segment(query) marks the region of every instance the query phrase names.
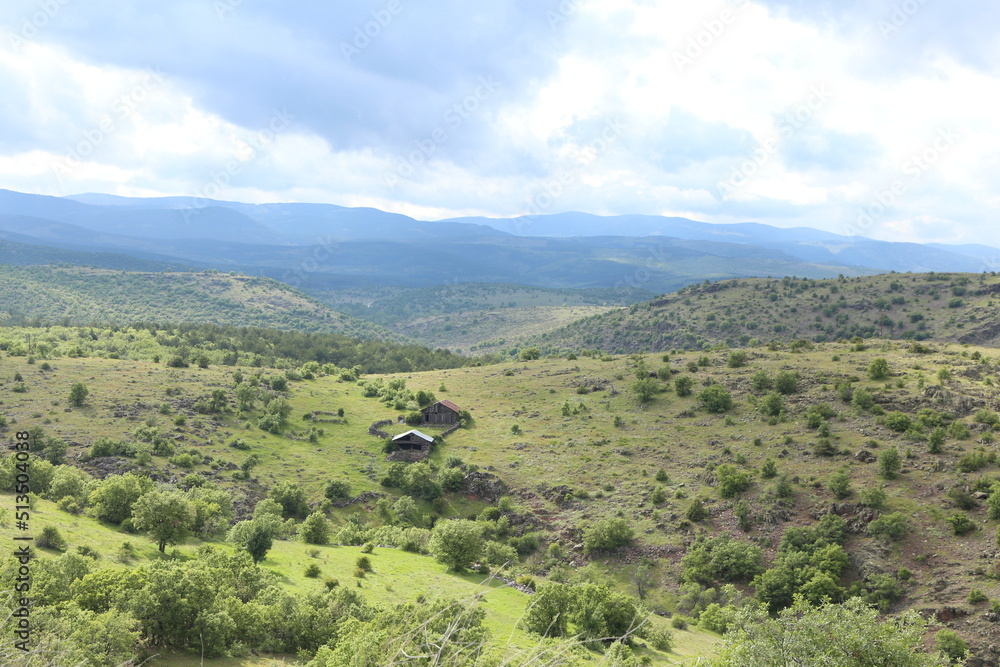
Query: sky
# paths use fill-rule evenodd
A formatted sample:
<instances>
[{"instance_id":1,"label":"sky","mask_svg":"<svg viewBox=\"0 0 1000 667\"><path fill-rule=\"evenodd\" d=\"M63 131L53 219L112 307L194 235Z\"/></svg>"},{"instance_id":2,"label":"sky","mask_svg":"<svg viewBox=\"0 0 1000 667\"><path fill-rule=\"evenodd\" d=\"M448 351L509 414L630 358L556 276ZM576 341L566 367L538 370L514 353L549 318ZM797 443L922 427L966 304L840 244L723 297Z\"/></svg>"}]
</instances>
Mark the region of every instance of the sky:
<instances>
[{"instance_id":1,"label":"sky","mask_svg":"<svg viewBox=\"0 0 1000 667\"><path fill-rule=\"evenodd\" d=\"M181 195L252 202L318 202L379 208L427 220L478 215L497 217L578 211L607 215L634 213L679 216L710 222L759 222L783 227L802 226L893 241L1000 244L1000 192L1000 2L985 0L499 0L481 3L455 0L323 2L316 0L174 0L158 3L113 0L3 0L0 20L0 188L53 195L99 192L129 196Z\"/></svg>"}]
</instances>

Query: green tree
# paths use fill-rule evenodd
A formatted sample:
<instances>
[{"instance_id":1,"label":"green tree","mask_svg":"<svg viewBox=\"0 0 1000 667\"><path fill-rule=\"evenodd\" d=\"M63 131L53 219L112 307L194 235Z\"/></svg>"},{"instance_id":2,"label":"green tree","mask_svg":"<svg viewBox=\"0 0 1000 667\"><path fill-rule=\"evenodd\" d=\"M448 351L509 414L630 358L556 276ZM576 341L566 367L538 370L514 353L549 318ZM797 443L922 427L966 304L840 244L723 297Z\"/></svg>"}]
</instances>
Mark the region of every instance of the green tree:
<instances>
[{"instance_id":1,"label":"green tree","mask_svg":"<svg viewBox=\"0 0 1000 667\"><path fill-rule=\"evenodd\" d=\"M482 537L483 525L479 522L460 519L438 521L431 534L429 548L439 562L443 563L449 568L459 572L481 556L483 542Z\"/></svg>"},{"instance_id":2,"label":"green tree","mask_svg":"<svg viewBox=\"0 0 1000 667\"><path fill-rule=\"evenodd\" d=\"M894 479L898 474L901 467L901 456L898 450L893 446L882 451L878 457L878 472L880 476L886 479Z\"/></svg>"},{"instance_id":3,"label":"green tree","mask_svg":"<svg viewBox=\"0 0 1000 667\"><path fill-rule=\"evenodd\" d=\"M69 401L72 406L82 406L89 393L87 386L81 382L76 382L71 387L69 397Z\"/></svg>"},{"instance_id":4,"label":"green tree","mask_svg":"<svg viewBox=\"0 0 1000 667\"><path fill-rule=\"evenodd\" d=\"M154 483L149 478L137 476L131 472L123 475L112 475L103 480L90 495L89 502L96 516L100 520L115 524L121 524L124 520L133 516L133 505L142 495L151 491L154 487Z\"/></svg>"},{"instance_id":5,"label":"green tree","mask_svg":"<svg viewBox=\"0 0 1000 667\"><path fill-rule=\"evenodd\" d=\"M842 468L830 478L827 486L830 491L836 498L841 500L850 496L853 492L851 484L849 472L846 468Z\"/></svg>"},{"instance_id":6,"label":"green tree","mask_svg":"<svg viewBox=\"0 0 1000 667\"><path fill-rule=\"evenodd\" d=\"M645 403L650 401L657 394L662 390L662 385L656 380L649 377L637 380L631 386L632 391L640 402Z\"/></svg>"},{"instance_id":7,"label":"green tree","mask_svg":"<svg viewBox=\"0 0 1000 667\"><path fill-rule=\"evenodd\" d=\"M524 349L520 352L519 356L520 360L524 361L535 360L539 359L541 355L541 351L536 347L532 347Z\"/></svg>"},{"instance_id":8,"label":"green tree","mask_svg":"<svg viewBox=\"0 0 1000 667\"><path fill-rule=\"evenodd\" d=\"M158 543L159 552L164 552L166 544L178 544L189 536L195 521L195 511L190 501L181 492L153 490L145 494L137 500L133 508L134 521L137 528L147 531L152 539Z\"/></svg>"},{"instance_id":9,"label":"green tree","mask_svg":"<svg viewBox=\"0 0 1000 667\"><path fill-rule=\"evenodd\" d=\"M880 357L873 360L867 368L867 374L870 379L876 381L883 380L889 377L890 373L889 365L886 359Z\"/></svg>"},{"instance_id":10,"label":"green tree","mask_svg":"<svg viewBox=\"0 0 1000 667\"><path fill-rule=\"evenodd\" d=\"M934 646L935 650L939 651L954 663L962 660L968 655L968 645L958 634L948 629L944 629L937 632L935 636Z\"/></svg>"},{"instance_id":11,"label":"green tree","mask_svg":"<svg viewBox=\"0 0 1000 667\"><path fill-rule=\"evenodd\" d=\"M720 657L711 663L715 667L777 667L820 664L832 667L855 667L859 665L892 665L896 667L943 667L949 663L943 656L924 653L922 637L926 624L915 611L908 611L898 617L880 622L878 611L859 598L852 598L842 604L810 605L804 598L772 618L763 607L747 606L737 612L724 641Z\"/></svg>"},{"instance_id":12,"label":"green tree","mask_svg":"<svg viewBox=\"0 0 1000 667\"><path fill-rule=\"evenodd\" d=\"M789 371L780 371L775 378L775 390L780 393L786 395L796 393L798 389L799 376L797 372Z\"/></svg>"},{"instance_id":13,"label":"green tree","mask_svg":"<svg viewBox=\"0 0 1000 667\"><path fill-rule=\"evenodd\" d=\"M305 493L301 486L292 482L279 482L268 492L268 497L281 505L283 512L286 516L301 516L305 514L308 508L305 498Z\"/></svg>"},{"instance_id":14,"label":"green tree","mask_svg":"<svg viewBox=\"0 0 1000 667\"><path fill-rule=\"evenodd\" d=\"M303 542L310 544L318 544L320 545L329 543L329 535L330 529L329 524L322 512L316 511L309 515L305 520L300 527L299 534Z\"/></svg>"},{"instance_id":15,"label":"green tree","mask_svg":"<svg viewBox=\"0 0 1000 667\"><path fill-rule=\"evenodd\" d=\"M674 380L675 392L680 397L685 397L691 395L693 391L694 380L689 376L679 376Z\"/></svg>"},{"instance_id":16,"label":"green tree","mask_svg":"<svg viewBox=\"0 0 1000 667\"><path fill-rule=\"evenodd\" d=\"M725 412L732 408L733 404L732 396L720 384L713 384L700 392L697 397L707 411L719 413Z\"/></svg>"},{"instance_id":17,"label":"green tree","mask_svg":"<svg viewBox=\"0 0 1000 667\"><path fill-rule=\"evenodd\" d=\"M244 547L251 557L254 563L258 563L265 559L267 553L271 548L273 544L273 539L268 529L259 524L255 524L252 529Z\"/></svg>"},{"instance_id":18,"label":"green tree","mask_svg":"<svg viewBox=\"0 0 1000 667\"><path fill-rule=\"evenodd\" d=\"M571 589L567 584L553 582L541 585L534 595L530 597L529 605L521 620L522 625L527 631L548 637L561 637L567 634L569 609L572 601Z\"/></svg>"}]
</instances>

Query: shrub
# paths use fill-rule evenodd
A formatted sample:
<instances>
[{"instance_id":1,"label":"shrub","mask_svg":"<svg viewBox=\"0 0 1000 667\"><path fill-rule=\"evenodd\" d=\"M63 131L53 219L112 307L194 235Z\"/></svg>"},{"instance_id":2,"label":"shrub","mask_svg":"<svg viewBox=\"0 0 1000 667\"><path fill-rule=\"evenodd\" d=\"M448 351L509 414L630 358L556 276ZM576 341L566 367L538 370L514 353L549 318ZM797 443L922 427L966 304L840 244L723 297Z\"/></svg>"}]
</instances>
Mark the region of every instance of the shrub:
<instances>
[{"instance_id":1,"label":"shrub","mask_svg":"<svg viewBox=\"0 0 1000 667\"><path fill-rule=\"evenodd\" d=\"M731 351L728 356L727 365L730 368L739 368L745 366L749 357L746 352L742 350Z\"/></svg>"},{"instance_id":2,"label":"shrub","mask_svg":"<svg viewBox=\"0 0 1000 667\"><path fill-rule=\"evenodd\" d=\"M982 603L988 601L988 597L983 591L978 588L973 588L970 592L967 599L968 603L973 605Z\"/></svg>"},{"instance_id":3,"label":"shrub","mask_svg":"<svg viewBox=\"0 0 1000 667\"><path fill-rule=\"evenodd\" d=\"M318 578L321 573L320 567L315 563L310 563L305 569L304 573L306 577L313 578Z\"/></svg>"},{"instance_id":4,"label":"shrub","mask_svg":"<svg viewBox=\"0 0 1000 667\"><path fill-rule=\"evenodd\" d=\"M887 427L896 432L906 432L912 425L912 419L906 414L899 411L895 411L888 413L885 417L885 423Z\"/></svg>"},{"instance_id":5,"label":"shrub","mask_svg":"<svg viewBox=\"0 0 1000 667\"><path fill-rule=\"evenodd\" d=\"M958 634L951 630L943 629L935 634L934 649L941 652L953 662L957 662L964 659L968 653L968 646L965 640L961 638Z\"/></svg>"},{"instance_id":6,"label":"shrub","mask_svg":"<svg viewBox=\"0 0 1000 667\"><path fill-rule=\"evenodd\" d=\"M89 393L89 391L85 384L78 382L73 384L70 390L69 400L70 405L79 407L83 405Z\"/></svg>"},{"instance_id":7,"label":"shrub","mask_svg":"<svg viewBox=\"0 0 1000 667\"><path fill-rule=\"evenodd\" d=\"M870 487L863 489L860 493L860 504L875 509L883 509L888 498L886 491L880 486L876 487Z\"/></svg>"},{"instance_id":8,"label":"shrub","mask_svg":"<svg viewBox=\"0 0 1000 667\"><path fill-rule=\"evenodd\" d=\"M867 374L870 379L876 381L883 380L889 377L890 371L888 363L886 359L881 357L873 360L867 369Z\"/></svg>"},{"instance_id":9,"label":"shrub","mask_svg":"<svg viewBox=\"0 0 1000 667\"><path fill-rule=\"evenodd\" d=\"M787 395L795 393L798 391L799 376L797 372L789 371L780 371L775 378L775 388L779 393Z\"/></svg>"},{"instance_id":10,"label":"shrub","mask_svg":"<svg viewBox=\"0 0 1000 667\"><path fill-rule=\"evenodd\" d=\"M341 480L330 480L327 485L324 492L325 497L331 500L336 500L351 498L351 487L348 482Z\"/></svg>"},{"instance_id":11,"label":"shrub","mask_svg":"<svg viewBox=\"0 0 1000 667\"><path fill-rule=\"evenodd\" d=\"M674 384L676 394L680 397L685 397L692 394L694 382L690 376L681 376L676 378Z\"/></svg>"},{"instance_id":12,"label":"shrub","mask_svg":"<svg viewBox=\"0 0 1000 667\"><path fill-rule=\"evenodd\" d=\"M595 522L593 526L584 531L583 542L585 553L608 552L631 543L634 538L634 530L629 522L624 519L616 517Z\"/></svg>"},{"instance_id":13,"label":"shrub","mask_svg":"<svg viewBox=\"0 0 1000 667\"><path fill-rule=\"evenodd\" d=\"M842 468L831 477L827 485L828 490L838 499L844 499L850 496L853 492L850 481L850 476L846 468Z\"/></svg>"},{"instance_id":14,"label":"shrub","mask_svg":"<svg viewBox=\"0 0 1000 667\"><path fill-rule=\"evenodd\" d=\"M875 405L874 397L867 389L860 388L853 391L850 401L853 406L862 410L871 410Z\"/></svg>"},{"instance_id":15,"label":"shrub","mask_svg":"<svg viewBox=\"0 0 1000 667\"><path fill-rule=\"evenodd\" d=\"M884 537L894 541L900 539L909 531L910 527L909 523L904 514L900 512L893 513L884 515L873 521L868 524L867 530L872 536L879 537Z\"/></svg>"},{"instance_id":16,"label":"shrub","mask_svg":"<svg viewBox=\"0 0 1000 667\"><path fill-rule=\"evenodd\" d=\"M776 477L778 473L777 463L772 458L767 458L761 466L761 476L765 479L770 479Z\"/></svg>"},{"instance_id":17,"label":"shrub","mask_svg":"<svg viewBox=\"0 0 1000 667\"><path fill-rule=\"evenodd\" d=\"M366 555L361 555L356 560L356 567L369 573L372 569L370 558Z\"/></svg>"},{"instance_id":18,"label":"shrub","mask_svg":"<svg viewBox=\"0 0 1000 667\"><path fill-rule=\"evenodd\" d=\"M894 446L880 452L878 459L878 472L880 476L886 479L893 479L897 476L901 466L901 456L898 450Z\"/></svg>"},{"instance_id":19,"label":"shrub","mask_svg":"<svg viewBox=\"0 0 1000 667\"><path fill-rule=\"evenodd\" d=\"M719 384L714 384L701 391L697 397L707 411L719 413L727 411L732 408L733 404L732 396Z\"/></svg>"},{"instance_id":20,"label":"shrub","mask_svg":"<svg viewBox=\"0 0 1000 667\"><path fill-rule=\"evenodd\" d=\"M36 540L36 546L43 548L49 548L59 550L64 550L67 546L66 541L56 526L45 526Z\"/></svg>"},{"instance_id":21,"label":"shrub","mask_svg":"<svg viewBox=\"0 0 1000 667\"><path fill-rule=\"evenodd\" d=\"M763 370L759 370L750 375L750 383L753 390L759 392L769 391L773 386L773 380L767 372Z\"/></svg>"},{"instance_id":22,"label":"shrub","mask_svg":"<svg viewBox=\"0 0 1000 667\"><path fill-rule=\"evenodd\" d=\"M961 472L966 473L978 471L991 463L996 458L994 453L987 454L986 452L978 451L973 451L962 456L956 464L956 468Z\"/></svg>"},{"instance_id":23,"label":"shrub","mask_svg":"<svg viewBox=\"0 0 1000 667\"><path fill-rule=\"evenodd\" d=\"M958 536L966 535L976 529L976 524L969 516L961 512L956 512L949 516L946 520L952 527L954 534Z\"/></svg>"},{"instance_id":24,"label":"shrub","mask_svg":"<svg viewBox=\"0 0 1000 667\"><path fill-rule=\"evenodd\" d=\"M758 409L764 416L779 417L784 409L784 401L781 394L772 392L763 397L758 404Z\"/></svg>"},{"instance_id":25,"label":"shrub","mask_svg":"<svg viewBox=\"0 0 1000 667\"><path fill-rule=\"evenodd\" d=\"M696 522L700 522L707 518L708 514L703 502L700 497L696 497L692 502L687 511L686 516L689 521Z\"/></svg>"}]
</instances>

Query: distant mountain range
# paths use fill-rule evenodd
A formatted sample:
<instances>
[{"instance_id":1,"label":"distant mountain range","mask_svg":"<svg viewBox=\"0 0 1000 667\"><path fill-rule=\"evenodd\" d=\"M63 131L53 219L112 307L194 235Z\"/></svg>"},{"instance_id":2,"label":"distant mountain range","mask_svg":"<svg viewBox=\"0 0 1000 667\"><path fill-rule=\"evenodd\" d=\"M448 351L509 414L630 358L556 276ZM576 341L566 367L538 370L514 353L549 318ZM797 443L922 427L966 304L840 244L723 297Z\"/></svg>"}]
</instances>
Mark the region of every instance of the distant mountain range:
<instances>
[{"instance_id":1,"label":"distant mountain range","mask_svg":"<svg viewBox=\"0 0 1000 667\"><path fill-rule=\"evenodd\" d=\"M349 208L326 204L251 204L184 197L130 198L99 194L53 197L0 190L0 237L9 243L74 251L60 261L106 267L113 257L88 258L88 253L113 253L168 266L185 265L269 276L309 291L380 285L415 287L462 283L513 283L551 288L632 288L660 294L708 279L795 275L813 278L876 273L942 271L979 272L992 269L1000 250L984 246L896 243L839 235L808 228L783 229L755 223L711 224L679 218L633 215L603 217L578 212L505 219L475 218L423 221L370 208Z\"/></svg>"}]
</instances>

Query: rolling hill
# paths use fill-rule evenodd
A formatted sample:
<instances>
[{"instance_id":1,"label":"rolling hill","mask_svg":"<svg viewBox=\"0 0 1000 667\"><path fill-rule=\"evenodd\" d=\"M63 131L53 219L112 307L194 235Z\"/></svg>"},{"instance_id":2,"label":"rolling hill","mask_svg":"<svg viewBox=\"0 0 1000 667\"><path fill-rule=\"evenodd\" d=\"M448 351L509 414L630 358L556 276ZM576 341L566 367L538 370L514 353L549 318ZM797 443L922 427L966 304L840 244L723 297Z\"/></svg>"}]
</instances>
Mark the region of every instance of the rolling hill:
<instances>
[{"instance_id":1,"label":"rolling hill","mask_svg":"<svg viewBox=\"0 0 1000 667\"><path fill-rule=\"evenodd\" d=\"M145 321L209 323L346 334L371 338L400 339L397 335L374 325L334 311L281 283L265 278L207 272L150 272L118 271L78 267L26 266L0 266L0 295L4 322L21 323L26 321L74 323L78 324Z\"/></svg>"},{"instance_id":2,"label":"rolling hill","mask_svg":"<svg viewBox=\"0 0 1000 667\"><path fill-rule=\"evenodd\" d=\"M4 388L22 385L2 407L3 417L19 429L37 425L50 437L67 442L66 461L99 477L131 470L182 486L214 485L235 494L238 519L269 492L289 483L333 524L333 542L356 546L393 527L425 527L453 517L476 517L486 531L520 553L513 574L580 586L595 581L641 597L648 609L716 629L729 608L753 597L781 606L785 589L815 596L817 567L825 595L862 597L891 614L915 608L937 629L956 629L987 660L999 593L997 518L997 349L956 343L880 340L789 344L622 357L585 355L347 379L337 369L281 370L254 368L173 368L144 360L71 358L51 352L29 364L23 350L39 333L14 331L0 366ZM474 421L450 435L430 455L430 465L386 462L383 439L368 435L372 422L396 422L415 408L418 392L429 392L469 410ZM386 600L398 594L400 571L435 579L442 593L459 595L463 583L440 577L432 562L389 558L381 571L376 548L376 571L386 578L364 583L363 594ZM265 561L298 587L306 560L298 547L282 545ZM318 547L320 568L345 580L354 553L348 546ZM617 518L631 527L630 540L592 549L593 528ZM273 431L264 395L288 401L288 424ZM90 388L84 406L64 409L65 396L76 381ZM94 445L102 435L133 453L93 457ZM330 480L347 483L349 500L325 503ZM744 569L713 568L711 547L722 560L739 551ZM497 481L485 489L453 484L475 473ZM68 528L74 516L51 508L46 518ZM242 407L236 388L245 384L257 400ZM668 664L677 658L649 651L653 664ZM341 410L344 418L318 422L316 415ZM442 495L432 492L437 478L451 480ZM416 508L396 502L410 496Z\"/></svg>"},{"instance_id":3,"label":"rolling hill","mask_svg":"<svg viewBox=\"0 0 1000 667\"><path fill-rule=\"evenodd\" d=\"M555 351L594 348L617 353L696 348L718 344L741 346L755 342L806 340L817 342L872 336L920 341L926 339L985 345L1000 345L1000 329L995 320L1000 280L994 273L966 274L931 273L927 274L894 274L821 280L799 279L749 279L694 285L656 299L575 322L557 330L519 341Z\"/></svg>"}]
</instances>

